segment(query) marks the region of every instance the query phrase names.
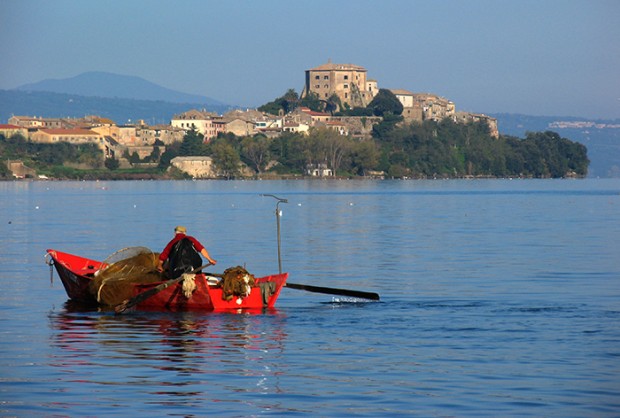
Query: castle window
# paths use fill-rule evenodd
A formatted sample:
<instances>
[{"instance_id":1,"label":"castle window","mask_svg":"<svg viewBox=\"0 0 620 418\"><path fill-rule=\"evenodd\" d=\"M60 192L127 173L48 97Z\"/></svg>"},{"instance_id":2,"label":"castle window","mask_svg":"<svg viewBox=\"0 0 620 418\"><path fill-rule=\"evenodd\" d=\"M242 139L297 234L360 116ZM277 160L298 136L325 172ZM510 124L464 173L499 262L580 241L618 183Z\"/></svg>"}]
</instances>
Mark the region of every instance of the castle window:
<instances>
[{"instance_id":1,"label":"castle window","mask_svg":"<svg viewBox=\"0 0 620 418\"><path fill-rule=\"evenodd\" d=\"M349 87L349 85L348 84L344 84L344 89L348 89Z\"/></svg>"},{"instance_id":2,"label":"castle window","mask_svg":"<svg viewBox=\"0 0 620 418\"><path fill-rule=\"evenodd\" d=\"M325 80L328 80L329 78L328 74L327 76L326 74L324 77Z\"/></svg>"},{"instance_id":3,"label":"castle window","mask_svg":"<svg viewBox=\"0 0 620 418\"><path fill-rule=\"evenodd\" d=\"M348 75L344 75L344 80L348 80Z\"/></svg>"},{"instance_id":4,"label":"castle window","mask_svg":"<svg viewBox=\"0 0 620 418\"><path fill-rule=\"evenodd\" d=\"M318 76L317 74L315 77L316 80L319 80L320 78L319 74Z\"/></svg>"}]
</instances>

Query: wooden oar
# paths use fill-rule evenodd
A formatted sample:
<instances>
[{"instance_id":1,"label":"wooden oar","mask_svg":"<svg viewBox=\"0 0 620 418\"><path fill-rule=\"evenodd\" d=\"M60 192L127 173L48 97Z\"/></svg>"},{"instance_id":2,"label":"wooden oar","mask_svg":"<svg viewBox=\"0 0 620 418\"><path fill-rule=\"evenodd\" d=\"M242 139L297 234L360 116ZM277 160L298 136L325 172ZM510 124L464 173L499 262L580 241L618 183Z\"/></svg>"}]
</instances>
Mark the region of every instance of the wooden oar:
<instances>
[{"instance_id":1,"label":"wooden oar","mask_svg":"<svg viewBox=\"0 0 620 418\"><path fill-rule=\"evenodd\" d=\"M365 299L373 300L377 301L381 299L377 293L343 289L316 286L286 282L285 286L293 289L309 291L310 292L328 294L346 296Z\"/></svg>"},{"instance_id":2,"label":"wooden oar","mask_svg":"<svg viewBox=\"0 0 620 418\"><path fill-rule=\"evenodd\" d=\"M124 301L115 307L114 309L116 313L122 313L126 310L138 304L160 292L170 286L180 282L184 279L182 274L179 278L169 280L157 286L139 294L132 298ZM193 270L188 274L194 274L205 268L212 264L208 263Z\"/></svg>"}]
</instances>

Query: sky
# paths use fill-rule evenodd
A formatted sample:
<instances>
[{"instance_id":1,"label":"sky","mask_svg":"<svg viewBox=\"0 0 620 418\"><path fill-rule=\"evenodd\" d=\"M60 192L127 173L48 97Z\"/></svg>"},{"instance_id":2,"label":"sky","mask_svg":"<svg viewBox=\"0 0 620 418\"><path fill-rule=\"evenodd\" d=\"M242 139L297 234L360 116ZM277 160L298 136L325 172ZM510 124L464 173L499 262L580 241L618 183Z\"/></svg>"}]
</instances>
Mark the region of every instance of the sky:
<instances>
[{"instance_id":1,"label":"sky","mask_svg":"<svg viewBox=\"0 0 620 418\"><path fill-rule=\"evenodd\" d=\"M437 94L453 101L457 110L480 113L516 113L540 116L571 116L598 119L620 119L620 0L611 0L289 0L105 0L0 0L0 89L10 89L47 79L69 78L91 70L140 77L170 89L207 96L231 105L256 107L283 95L290 88L302 93L305 71L328 62L360 65L367 69L369 78L377 80L379 87Z\"/></svg>"}]
</instances>

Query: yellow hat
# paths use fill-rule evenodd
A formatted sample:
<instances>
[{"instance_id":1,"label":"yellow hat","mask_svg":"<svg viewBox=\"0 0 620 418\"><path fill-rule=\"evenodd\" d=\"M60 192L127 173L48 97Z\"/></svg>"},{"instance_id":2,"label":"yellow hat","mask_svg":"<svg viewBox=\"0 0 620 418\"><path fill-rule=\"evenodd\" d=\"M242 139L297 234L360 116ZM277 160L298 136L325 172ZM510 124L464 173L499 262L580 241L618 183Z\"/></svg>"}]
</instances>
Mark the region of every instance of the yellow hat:
<instances>
[{"instance_id":1,"label":"yellow hat","mask_svg":"<svg viewBox=\"0 0 620 418\"><path fill-rule=\"evenodd\" d=\"M186 231L186 228L183 226L176 226L175 229L175 233L184 233L185 235Z\"/></svg>"}]
</instances>

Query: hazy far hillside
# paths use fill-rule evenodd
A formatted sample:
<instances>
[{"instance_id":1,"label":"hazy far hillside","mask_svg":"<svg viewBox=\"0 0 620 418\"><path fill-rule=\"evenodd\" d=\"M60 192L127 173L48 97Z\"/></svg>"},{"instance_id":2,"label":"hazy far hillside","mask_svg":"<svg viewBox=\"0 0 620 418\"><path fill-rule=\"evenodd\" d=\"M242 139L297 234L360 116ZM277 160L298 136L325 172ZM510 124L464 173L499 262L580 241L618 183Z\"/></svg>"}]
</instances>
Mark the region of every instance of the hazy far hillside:
<instances>
[{"instance_id":1,"label":"hazy far hillside","mask_svg":"<svg viewBox=\"0 0 620 418\"><path fill-rule=\"evenodd\" d=\"M562 137L584 144L588 150L588 156L591 160L588 177L620 177L620 120L592 120L587 118L552 116L537 116L517 114L491 114L490 116L497 118L500 132L504 134L524 138L527 132L554 131Z\"/></svg>"},{"instance_id":2,"label":"hazy far hillside","mask_svg":"<svg viewBox=\"0 0 620 418\"><path fill-rule=\"evenodd\" d=\"M203 109L220 114L224 113L231 109L231 106L199 103L176 103L160 101L94 97L90 97L68 94L45 92L25 92L17 90L0 90L0 123L6 123L12 115L46 117L82 117L88 115L96 115L109 118L119 125L142 119L149 125L162 124L169 124L173 116L191 109Z\"/></svg>"},{"instance_id":3,"label":"hazy far hillside","mask_svg":"<svg viewBox=\"0 0 620 418\"><path fill-rule=\"evenodd\" d=\"M114 98L160 101L175 103L200 103L204 105L210 105L225 106L225 104L209 97L179 92L158 85L136 76L119 75L105 72L86 72L71 78L61 79L48 79L33 83L20 86L16 90L32 92L48 92L70 94L91 97Z\"/></svg>"}]
</instances>

